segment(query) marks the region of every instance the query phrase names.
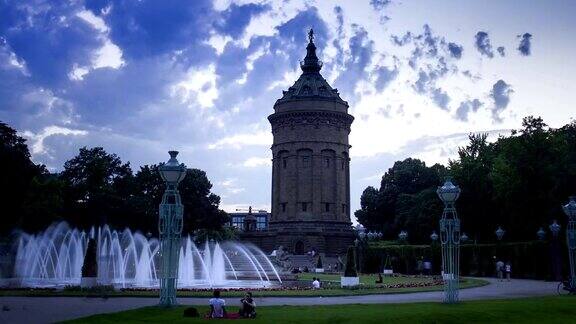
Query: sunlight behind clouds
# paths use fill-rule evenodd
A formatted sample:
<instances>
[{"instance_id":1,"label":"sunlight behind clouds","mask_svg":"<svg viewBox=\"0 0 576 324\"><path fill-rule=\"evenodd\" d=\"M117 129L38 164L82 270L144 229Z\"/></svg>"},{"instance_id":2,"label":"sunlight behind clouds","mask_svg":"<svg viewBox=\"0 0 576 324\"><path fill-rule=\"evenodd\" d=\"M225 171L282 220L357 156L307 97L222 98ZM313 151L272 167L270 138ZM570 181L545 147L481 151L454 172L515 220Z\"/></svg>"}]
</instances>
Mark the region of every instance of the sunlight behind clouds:
<instances>
[{"instance_id":1,"label":"sunlight behind clouds","mask_svg":"<svg viewBox=\"0 0 576 324\"><path fill-rule=\"evenodd\" d=\"M61 2L35 6L23 0L6 11L6 24L0 24L0 118L28 136L34 160L56 170L82 146L102 146L136 166L164 161L166 149L178 148L189 165L205 170L227 207L236 204L268 206L270 198L269 182L272 136L267 118L273 111L273 104L300 75L299 61L305 56L308 29L314 27L319 56L324 64L321 74L350 104L349 112L355 117L350 136L352 209L357 208L359 194L366 185L378 185L380 176L397 160L415 156L429 163L445 162L454 157L470 132L488 132L491 137L519 127L523 116L540 115L551 127L559 127L574 117L576 65L571 64L576 47L573 41L576 25L570 13L576 12L576 3L552 1L522 5L499 1L455 3L447 1L372 2L368 1L293 1L205 0L162 2L145 0L131 2L109 1L97 2ZM483 32L481 47L476 44L478 32ZM224 183L235 178L234 189Z\"/></svg>"}]
</instances>

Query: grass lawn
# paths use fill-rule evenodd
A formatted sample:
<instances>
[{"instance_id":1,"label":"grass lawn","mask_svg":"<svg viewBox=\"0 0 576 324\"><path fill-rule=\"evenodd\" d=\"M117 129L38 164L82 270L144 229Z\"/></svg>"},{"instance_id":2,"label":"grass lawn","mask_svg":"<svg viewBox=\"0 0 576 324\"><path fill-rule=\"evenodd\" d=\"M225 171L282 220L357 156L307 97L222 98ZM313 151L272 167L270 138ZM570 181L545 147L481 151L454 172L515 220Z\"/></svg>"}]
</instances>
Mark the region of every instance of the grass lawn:
<instances>
[{"instance_id":1,"label":"grass lawn","mask_svg":"<svg viewBox=\"0 0 576 324\"><path fill-rule=\"evenodd\" d=\"M439 303L383 304L370 305L366 304L337 305L325 306L279 306L258 308L258 318L254 320L243 320L252 323L384 323L388 322L399 323L550 323L574 323L576 318L576 298L572 296L547 297L501 300L494 300L465 302L455 305L446 305ZM173 309L162 309L155 307L150 307L110 314L97 315L75 320L68 323L134 323L138 322L157 323L184 323L205 322L204 319L182 317L183 311L186 307L181 306ZM198 307L200 314L207 313L208 307Z\"/></svg>"},{"instance_id":2,"label":"grass lawn","mask_svg":"<svg viewBox=\"0 0 576 324\"><path fill-rule=\"evenodd\" d=\"M326 296L338 296L405 293L442 290L444 286L440 285L421 287L398 288L380 287L374 284L377 276L373 275L362 275L360 280L364 285L358 288L352 289L343 289L336 285L332 285L336 287L317 290L268 290L254 291L254 295L258 297L303 297ZM158 290L137 290L94 292L70 290L17 289L19 290L0 290L0 296L22 296L39 297L52 296L73 297L77 296L84 297L151 297L158 298ZM405 277L384 277L383 285L390 284L414 282L422 282L431 281L431 278ZM316 276L326 283L328 281L335 281L339 282L341 276L333 274L302 274L298 280L311 281L312 277ZM178 297L207 297L212 296L212 290L200 291L192 291L182 290L177 292ZM487 281L476 279L464 278L460 286L462 288L468 288L486 285ZM240 297L244 295L244 291L225 291L226 297Z\"/></svg>"}]
</instances>

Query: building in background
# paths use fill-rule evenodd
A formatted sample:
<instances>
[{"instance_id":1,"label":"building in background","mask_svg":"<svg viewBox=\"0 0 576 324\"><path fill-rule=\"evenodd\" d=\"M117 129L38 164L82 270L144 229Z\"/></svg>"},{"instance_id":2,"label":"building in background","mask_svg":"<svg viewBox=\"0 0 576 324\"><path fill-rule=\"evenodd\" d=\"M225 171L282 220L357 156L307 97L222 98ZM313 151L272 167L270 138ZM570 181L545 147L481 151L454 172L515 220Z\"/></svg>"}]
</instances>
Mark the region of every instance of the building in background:
<instances>
[{"instance_id":1,"label":"building in background","mask_svg":"<svg viewBox=\"0 0 576 324\"><path fill-rule=\"evenodd\" d=\"M230 221L229 225L235 228L239 231L242 232L247 230L264 231L268 229L268 225L271 214L265 210L259 210L253 213L251 210L247 212L243 212L227 213L230 217ZM247 224L251 224L250 218L253 217L253 228L247 228Z\"/></svg>"},{"instance_id":2,"label":"building in background","mask_svg":"<svg viewBox=\"0 0 576 324\"><path fill-rule=\"evenodd\" d=\"M289 252L299 255L313 250L329 255L343 254L353 242L354 235L350 218L350 164L349 151L350 147L348 139L351 125L354 119L348 112L348 103L340 98L338 91L330 86L320 73L322 65L316 54L316 48L312 31L310 31L306 57L301 63L302 74L296 82L283 93L282 97L276 101L273 113L268 118L272 128L273 137L272 154L272 190L271 213L267 231L244 231L241 235L242 239L254 242L267 252L282 246Z\"/></svg>"}]
</instances>

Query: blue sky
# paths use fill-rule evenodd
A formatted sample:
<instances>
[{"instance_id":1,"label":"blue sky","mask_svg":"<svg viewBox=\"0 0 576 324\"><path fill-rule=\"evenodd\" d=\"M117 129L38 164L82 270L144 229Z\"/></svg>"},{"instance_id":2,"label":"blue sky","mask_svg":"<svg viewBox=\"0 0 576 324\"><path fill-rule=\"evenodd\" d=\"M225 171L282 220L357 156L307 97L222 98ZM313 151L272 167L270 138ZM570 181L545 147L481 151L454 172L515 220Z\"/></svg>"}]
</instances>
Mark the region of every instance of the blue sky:
<instances>
[{"instance_id":1,"label":"blue sky","mask_svg":"<svg viewBox=\"0 0 576 324\"><path fill-rule=\"evenodd\" d=\"M351 176L352 210L358 209L360 192L368 185L378 186L383 173L397 160L415 156L429 163L446 163L466 141L469 132L488 132L492 140L520 126L522 116L541 115L550 126L557 127L572 121L576 99L576 36L576 1L379 1L206 1L202 0L134 1L93 0L89 1L20 1L0 0L0 119L16 128L29 142L34 160L56 171L83 146L101 146L130 162L136 172L140 165L166 161L169 148L181 151L180 160L189 166L206 170L226 210L251 205L268 210L270 201L270 148L272 138L267 118L282 91L292 85L300 73L298 63L305 54L307 29L314 27L319 54L324 63L322 73L350 104L350 111L356 118L351 131Z\"/></svg>"}]
</instances>

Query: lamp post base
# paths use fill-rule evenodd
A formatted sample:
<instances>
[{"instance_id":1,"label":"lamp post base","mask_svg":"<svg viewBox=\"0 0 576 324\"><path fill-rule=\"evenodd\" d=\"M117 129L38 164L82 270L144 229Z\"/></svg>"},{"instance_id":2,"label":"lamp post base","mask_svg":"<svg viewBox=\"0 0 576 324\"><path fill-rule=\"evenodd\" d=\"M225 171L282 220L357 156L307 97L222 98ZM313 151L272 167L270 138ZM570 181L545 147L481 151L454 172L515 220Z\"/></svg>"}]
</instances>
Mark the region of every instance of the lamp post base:
<instances>
[{"instance_id":1,"label":"lamp post base","mask_svg":"<svg viewBox=\"0 0 576 324\"><path fill-rule=\"evenodd\" d=\"M176 290L175 281L174 277L169 279L161 279L160 286L160 298L159 305L162 307L172 307L178 305L176 298Z\"/></svg>"},{"instance_id":2,"label":"lamp post base","mask_svg":"<svg viewBox=\"0 0 576 324\"><path fill-rule=\"evenodd\" d=\"M452 304L460 302L459 301L459 289L458 285L459 285L458 279L449 278L444 280L444 290L445 294L444 299L444 303L448 304Z\"/></svg>"}]
</instances>

